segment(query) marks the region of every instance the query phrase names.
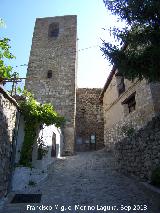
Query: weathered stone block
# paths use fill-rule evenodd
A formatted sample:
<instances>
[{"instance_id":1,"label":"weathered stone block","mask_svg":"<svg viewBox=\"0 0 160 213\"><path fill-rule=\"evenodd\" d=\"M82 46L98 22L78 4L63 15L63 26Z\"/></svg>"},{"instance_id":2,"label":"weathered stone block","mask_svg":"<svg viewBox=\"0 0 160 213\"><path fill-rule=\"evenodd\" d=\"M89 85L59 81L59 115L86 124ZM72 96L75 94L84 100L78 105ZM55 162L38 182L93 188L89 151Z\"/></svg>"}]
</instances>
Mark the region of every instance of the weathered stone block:
<instances>
[{"instance_id":1,"label":"weathered stone block","mask_svg":"<svg viewBox=\"0 0 160 213\"><path fill-rule=\"evenodd\" d=\"M7 191L9 182L9 178L11 170L11 161L10 161L12 154L12 145L11 147L13 137L16 119L16 114L18 110L17 107L16 101L14 100L0 87L0 134L0 142L1 140L0 147L0 197L3 196L4 196Z\"/></svg>"},{"instance_id":2,"label":"weathered stone block","mask_svg":"<svg viewBox=\"0 0 160 213\"><path fill-rule=\"evenodd\" d=\"M160 116L156 117L153 118L147 125L140 130L131 138L132 142L132 146L128 146L129 139L125 138L115 144L115 148L114 152L115 156L119 169L119 171L127 173L134 174L137 176L142 179L146 179L150 180L152 171L155 168L160 165L160 139L159 141L160 125L159 128L159 132L157 132L157 128L155 131L154 124L159 120ZM139 136L142 135L142 137Z\"/></svg>"},{"instance_id":3,"label":"weathered stone block","mask_svg":"<svg viewBox=\"0 0 160 213\"><path fill-rule=\"evenodd\" d=\"M84 151L98 149L102 148L104 145L104 131L103 112L103 107L99 100L100 92L101 94L101 89L95 88L90 89L88 88L78 88L76 91L76 147L77 151ZM91 137L95 137L95 144L91 144Z\"/></svg>"}]
</instances>

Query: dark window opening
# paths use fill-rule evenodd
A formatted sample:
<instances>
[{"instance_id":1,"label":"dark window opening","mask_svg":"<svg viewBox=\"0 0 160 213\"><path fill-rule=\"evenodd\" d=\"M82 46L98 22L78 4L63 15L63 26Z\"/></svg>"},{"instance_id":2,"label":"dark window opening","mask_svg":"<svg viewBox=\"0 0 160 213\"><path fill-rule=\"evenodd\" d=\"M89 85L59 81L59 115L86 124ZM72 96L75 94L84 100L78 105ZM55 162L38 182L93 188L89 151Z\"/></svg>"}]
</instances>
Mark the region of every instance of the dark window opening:
<instances>
[{"instance_id":1,"label":"dark window opening","mask_svg":"<svg viewBox=\"0 0 160 213\"><path fill-rule=\"evenodd\" d=\"M52 23L49 27L49 34L48 32L49 37L56 37L54 38L58 37L59 33L59 23Z\"/></svg>"},{"instance_id":2,"label":"dark window opening","mask_svg":"<svg viewBox=\"0 0 160 213\"><path fill-rule=\"evenodd\" d=\"M129 113L130 113L135 110L136 106L135 96L134 96L129 100L128 105Z\"/></svg>"},{"instance_id":3,"label":"dark window opening","mask_svg":"<svg viewBox=\"0 0 160 213\"><path fill-rule=\"evenodd\" d=\"M136 103L135 96L136 92L133 93L133 94L129 96L126 100L122 102L122 104L126 104L128 107L128 111L129 113L133 112L136 108Z\"/></svg>"},{"instance_id":4,"label":"dark window opening","mask_svg":"<svg viewBox=\"0 0 160 213\"><path fill-rule=\"evenodd\" d=\"M48 70L47 77L48 78L52 78L52 70Z\"/></svg>"},{"instance_id":5,"label":"dark window opening","mask_svg":"<svg viewBox=\"0 0 160 213\"><path fill-rule=\"evenodd\" d=\"M124 91L125 93L125 90L124 77L121 75L117 75L117 82L118 80L117 85L118 93L119 97Z\"/></svg>"}]
</instances>

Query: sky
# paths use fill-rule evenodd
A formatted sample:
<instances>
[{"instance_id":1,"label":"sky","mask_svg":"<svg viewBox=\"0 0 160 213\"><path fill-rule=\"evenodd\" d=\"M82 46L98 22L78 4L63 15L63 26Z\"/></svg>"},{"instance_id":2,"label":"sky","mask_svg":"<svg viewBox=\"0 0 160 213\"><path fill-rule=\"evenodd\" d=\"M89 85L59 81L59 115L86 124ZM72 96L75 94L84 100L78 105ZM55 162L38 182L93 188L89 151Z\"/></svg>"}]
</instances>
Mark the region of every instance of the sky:
<instances>
[{"instance_id":1,"label":"sky","mask_svg":"<svg viewBox=\"0 0 160 213\"><path fill-rule=\"evenodd\" d=\"M102 40L113 42L114 40L110 35L109 30L104 30L114 26L118 26L117 18L110 14L105 7L103 0L11 0L0 0L1 9L1 13L0 17L5 21L6 27L0 29L1 35L0 37L7 37L12 40L10 41L11 51L17 58L9 62L10 65L13 66L13 70L19 72L21 77L25 77L27 70L27 66L20 66L24 64L28 64L31 46L33 32L36 18L50 17L68 15L77 15L78 44L78 68L77 81L78 87L82 87L95 88L93 87L103 88L103 87L111 69L111 66L105 57L100 49L102 45Z\"/></svg>"}]
</instances>

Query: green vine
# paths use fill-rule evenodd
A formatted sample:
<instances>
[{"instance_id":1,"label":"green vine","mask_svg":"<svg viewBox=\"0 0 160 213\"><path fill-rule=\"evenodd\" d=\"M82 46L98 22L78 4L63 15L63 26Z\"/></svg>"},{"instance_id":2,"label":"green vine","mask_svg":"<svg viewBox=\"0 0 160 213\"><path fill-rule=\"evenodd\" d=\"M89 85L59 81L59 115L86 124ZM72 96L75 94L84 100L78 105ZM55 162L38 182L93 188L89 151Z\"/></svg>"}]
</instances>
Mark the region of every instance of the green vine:
<instances>
[{"instance_id":1,"label":"green vine","mask_svg":"<svg viewBox=\"0 0 160 213\"><path fill-rule=\"evenodd\" d=\"M53 124L57 127L59 127L63 125L65 121L64 117L60 116L55 110L53 106L49 103L41 104L35 100L32 94L25 89L22 91L19 87L19 94L20 92L24 96L24 100L19 103L21 113L24 115L25 127L25 135L20 157L20 164L24 166L31 166L32 158L32 153L33 145L38 135L37 135L41 125L45 124L48 126Z\"/></svg>"},{"instance_id":2,"label":"green vine","mask_svg":"<svg viewBox=\"0 0 160 213\"><path fill-rule=\"evenodd\" d=\"M10 49L9 42L10 40L7 38L0 38L0 80L3 80L5 78L11 78L12 76L12 68L9 64L8 67L6 64L5 66L5 61L8 60L15 58L16 57L11 54L13 53L10 53Z\"/></svg>"},{"instance_id":3,"label":"green vine","mask_svg":"<svg viewBox=\"0 0 160 213\"><path fill-rule=\"evenodd\" d=\"M125 136L130 137L135 133L135 130L133 126L131 125L133 124L127 125L128 124L124 125L121 127L121 131Z\"/></svg>"}]
</instances>

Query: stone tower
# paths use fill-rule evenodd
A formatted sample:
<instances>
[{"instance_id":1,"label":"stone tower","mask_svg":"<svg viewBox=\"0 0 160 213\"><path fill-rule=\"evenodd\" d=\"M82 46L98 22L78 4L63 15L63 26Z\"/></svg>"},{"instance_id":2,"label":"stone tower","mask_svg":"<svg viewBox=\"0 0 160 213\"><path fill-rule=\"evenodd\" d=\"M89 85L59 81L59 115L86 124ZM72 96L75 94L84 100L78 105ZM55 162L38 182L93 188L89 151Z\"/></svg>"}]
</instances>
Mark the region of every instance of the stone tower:
<instances>
[{"instance_id":1,"label":"stone tower","mask_svg":"<svg viewBox=\"0 0 160 213\"><path fill-rule=\"evenodd\" d=\"M44 18L38 18L35 25L28 67L27 77L26 84L27 89L32 92L37 100L41 103L52 103L57 111L66 118L66 123L64 129L62 130L64 134L64 149L63 153L67 155L74 152L75 135L75 131L76 87L76 76L77 54L76 44L77 42L77 16L73 15L66 15L68 16L63 16Z\"/></svg>"}]
</instances>

